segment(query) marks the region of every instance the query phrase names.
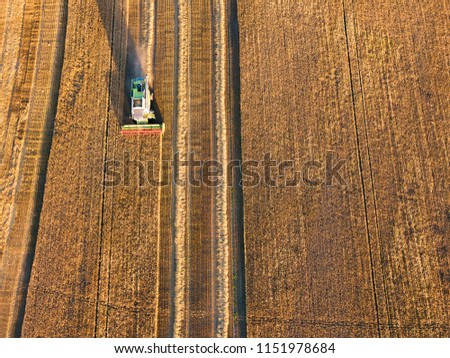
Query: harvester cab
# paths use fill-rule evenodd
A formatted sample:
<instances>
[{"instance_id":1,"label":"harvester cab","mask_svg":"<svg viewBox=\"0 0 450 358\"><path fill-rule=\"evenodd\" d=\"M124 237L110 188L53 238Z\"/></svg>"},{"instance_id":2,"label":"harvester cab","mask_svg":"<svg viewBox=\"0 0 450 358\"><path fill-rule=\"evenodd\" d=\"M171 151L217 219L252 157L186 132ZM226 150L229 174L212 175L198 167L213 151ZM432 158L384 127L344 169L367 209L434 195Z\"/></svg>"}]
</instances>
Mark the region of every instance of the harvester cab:
<instances>
[{"instance_id":1,"label":"harvester cab","mask_svg":"<svg viewBox=\"0 0 450 358\"><path fill-rule=\"evenodd\" d=\"M145 77L135 78L131 80L130 101L131 99L131 110L130 123L123 124L121 132L123 135L134 134L160 134L164 132L164 123L158 123L154 112L151 107L153 95L149 87L148 78L146 75Z\"/></svg>"}]
</instances>

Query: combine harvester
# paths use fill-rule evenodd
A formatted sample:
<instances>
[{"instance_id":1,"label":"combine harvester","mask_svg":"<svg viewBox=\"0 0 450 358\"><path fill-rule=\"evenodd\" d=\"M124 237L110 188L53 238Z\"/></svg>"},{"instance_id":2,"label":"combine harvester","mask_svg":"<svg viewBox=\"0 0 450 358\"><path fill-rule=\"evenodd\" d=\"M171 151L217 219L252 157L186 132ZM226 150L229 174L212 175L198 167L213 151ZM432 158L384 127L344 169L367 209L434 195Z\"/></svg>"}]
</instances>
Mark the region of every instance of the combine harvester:
<instances>
[{"instance_id":1,"label":"combine harvester","mask_svg":"<svg viewBox=\"0 0 450 358\"><path fill-rule=\"evenodd\" d=\"M131 101L131 115L130 119L134 122L131 124L122 124L121 135L148 134L162 134L164 131L164 123L158 123L154 112L151 108L151 103L153 99L153 94L150 90L147 76L131 80L131 89L130 93Z\"/></svg>"}]
</instances>

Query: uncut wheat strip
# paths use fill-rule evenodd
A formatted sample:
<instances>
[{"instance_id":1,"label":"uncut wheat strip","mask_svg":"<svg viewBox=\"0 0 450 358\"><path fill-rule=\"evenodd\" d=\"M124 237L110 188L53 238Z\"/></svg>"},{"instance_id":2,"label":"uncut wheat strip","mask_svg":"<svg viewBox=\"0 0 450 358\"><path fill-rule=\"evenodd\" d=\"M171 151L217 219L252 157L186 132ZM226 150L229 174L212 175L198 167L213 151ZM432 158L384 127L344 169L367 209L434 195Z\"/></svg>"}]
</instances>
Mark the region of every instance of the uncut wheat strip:
<instances>
[{"instance_id":1,"label":"uncut wheat strip","mask_svg":"<svg viewBox=\"0 0 450 358\"><path fill-rule=\"evenodd\" d=\"M214 57L213 61L214 65L214 86L213 90L214 94L214 116L213 120L215 133L214 150L218 162L223 164L223 178L227 178L227 167L226 163L228 159L227 114L226 100L227 88L227 24L226 14L227 8L225 0L217 0L213 2L213 27ZM226 180L224 180L215 188L213 206L214 204L214 220L215 260L214 264L215 268L214 327L214 335L217 337L224 337L228 336L229 316L229 248L228 217L228 193Z\"/></svg>"},{"instance_id":2,"label":"uncut wheat strip","mask_svg":"<svg viewBox=\"0 0 450 358\"><path fill-rule=\"evenodd\" d=\"M179 154L179 161L186 161L188 157L188 143L187 139L189 124L189 114L190 102L189 98L190 70L190 35L189 12L189 1L185 0L179 0L176 5L176 23L175 25L178 29L178 41L177 46L178 65L176 69L177 81L177 98L174 128L175 144L174 152ZM174 209L174 227L173 225L175 278L174 285L174 311L173 336L178 337L183 336L183 328L186 322L186 289L187 285L186 278L186 244L188 237L187 227L190 220L187 210L188 206L188 196L184 185L175 184L173 201ZM187 183L188 176L186 167L177 166L174 170L174 177L178 179L178 183Z\"/></svg>"}]
</instances>

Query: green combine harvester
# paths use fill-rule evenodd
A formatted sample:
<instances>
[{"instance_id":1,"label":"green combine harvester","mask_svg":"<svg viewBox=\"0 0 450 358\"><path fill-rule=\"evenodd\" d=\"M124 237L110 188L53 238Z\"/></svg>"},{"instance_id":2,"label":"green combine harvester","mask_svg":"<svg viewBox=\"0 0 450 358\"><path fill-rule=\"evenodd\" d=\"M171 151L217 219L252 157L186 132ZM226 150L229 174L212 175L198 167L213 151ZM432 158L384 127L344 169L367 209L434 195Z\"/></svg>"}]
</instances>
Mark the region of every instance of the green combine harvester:
<instances>
[{"instance_id":1,"label":"green combine harvester","mask_svg":"<svg viewBox=\"0 0 450 358\"><path fill-rule=\"evenodd\" d=\"M164 123L158 123L154 112L151 108L151 103L153 99L153 94L150 90L147 76L131 80L131 89L130 93L131 101L131 116L132 124L122 124L121 134L125 135L142 134L162 134L164 131Z\"/></svg>"}]
</instances>

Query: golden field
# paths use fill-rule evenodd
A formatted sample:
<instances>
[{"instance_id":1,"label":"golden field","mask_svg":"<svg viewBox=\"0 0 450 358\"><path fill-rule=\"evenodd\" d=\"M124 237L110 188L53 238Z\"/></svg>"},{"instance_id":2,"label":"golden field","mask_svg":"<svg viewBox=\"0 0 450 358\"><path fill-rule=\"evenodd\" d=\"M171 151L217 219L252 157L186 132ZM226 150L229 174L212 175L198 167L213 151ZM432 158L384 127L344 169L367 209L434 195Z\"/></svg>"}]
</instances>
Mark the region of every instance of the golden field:
<instances>
[{"instance_id":1,"label":"golden field","mask_svg":"<svg viewBox=\"0 0 450 358\"><path fill-rule=\"evenodd\" d=\"M448 25L445 2L302 1L178 0L0 0L0 88L1 143L0 336L34 337L448 337L450 273L449 116ZM167 128L163 136L121 137L120 125L129 112L128 82L147 73L154 89L154 110ZM192 185L192 178L207 178L207 166L193 168L192 161L221 163L222 183ZM255 160L260 181L252 186L248 164ZM117 163L119 182L107 186L111 176L110 163ZM342 181L327 175L340 160L339 174ZM262 163L268 155L275 163L267 172ZM243 163L241 172L227 163Z\"/></svg>"}]
</instances>

